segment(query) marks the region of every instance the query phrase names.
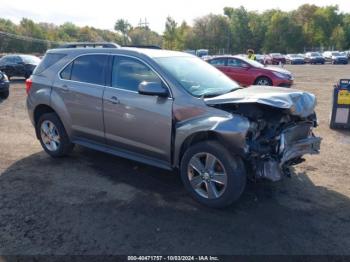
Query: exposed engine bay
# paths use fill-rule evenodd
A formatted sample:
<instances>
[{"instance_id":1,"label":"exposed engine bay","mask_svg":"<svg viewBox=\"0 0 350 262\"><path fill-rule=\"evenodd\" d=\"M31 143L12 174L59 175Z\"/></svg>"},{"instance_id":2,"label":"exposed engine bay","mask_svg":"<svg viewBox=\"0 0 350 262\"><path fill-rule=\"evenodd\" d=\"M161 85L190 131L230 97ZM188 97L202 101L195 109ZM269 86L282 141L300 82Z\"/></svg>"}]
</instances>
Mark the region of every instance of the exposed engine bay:
<instances>
[{"instance_id":1,"label":"exposed engine bay","mask_svg":"<svg viewBox=\"0 0 350 262\"><path fill-rule=\"evenodd\" d=\"M246 138L246 142L249 147L249 151L245 160L250 163L249 167L256 178L266 178L273 181L277 181L281 179L283 174L289 176L290 174L289 168L294 165L301 163L303 160L302 156L306 154L319 154L321 138L315 137L312 130L317 126L316 114L313 112L306 116L292 115L290 110L274 107L269 105L254 103L225 103L213 105L217 108L231 113L234 115L241 115L249 119L250 123L250 128Z\"/></svg>"}]
</instances>

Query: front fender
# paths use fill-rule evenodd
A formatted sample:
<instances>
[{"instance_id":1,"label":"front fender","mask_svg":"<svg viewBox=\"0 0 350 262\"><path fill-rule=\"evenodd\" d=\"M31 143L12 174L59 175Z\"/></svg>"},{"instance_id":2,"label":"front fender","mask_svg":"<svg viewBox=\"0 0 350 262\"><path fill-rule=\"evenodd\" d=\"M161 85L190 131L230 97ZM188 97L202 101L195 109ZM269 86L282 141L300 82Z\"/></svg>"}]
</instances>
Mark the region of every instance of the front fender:
<instances>
[{"instance_id":1,"label":"front fender","mask_svg":"<svg viewBox=\"0 0 350 262\"><path fill-rule=\"evenodd\" d=\"M248 149L246 142L246 136L250 126L249 120L245 117L234 114L228 114L224 116L210 116L206 115L187 120L176 124L176 128L174 148L174 165L178 167L181 160L181 150L182 146L187 139L198 133L207 132L213 133L219 137L221 142L231 151L244 157L244 156Z\"/></svg>"}]
</instances>

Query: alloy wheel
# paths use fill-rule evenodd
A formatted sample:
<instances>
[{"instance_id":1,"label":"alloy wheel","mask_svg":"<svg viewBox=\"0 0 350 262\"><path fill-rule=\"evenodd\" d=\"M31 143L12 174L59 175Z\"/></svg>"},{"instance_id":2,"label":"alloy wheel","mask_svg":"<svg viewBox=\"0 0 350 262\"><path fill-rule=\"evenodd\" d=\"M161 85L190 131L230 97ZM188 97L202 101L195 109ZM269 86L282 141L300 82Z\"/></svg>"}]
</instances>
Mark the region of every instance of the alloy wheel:
<instances>
[{"instance_id":1,"label":"alloy wheel","mask_svg":"<svg viewBox=\"0 0 350 262\"><path fill-rule=\"evenodd\" d=\"M257 85L269 86L270 84L268 80L266 79L259 79L257 83Z\"/></svg>"},{"instance_id":2,"label":"alloy wheel","mask_svg":"<svg viewBox=\"0 0 350 262\"><path fill-rule=\"evenodd\" d=\"M195 192L201 196L208 199L216 199L222 196L226 189L227 185L227 174L223 165L218 158L211 154L202 152L204 153L198 153L193 156L189 162L188 167L188 178L191 185Z\"/></svg>"},{"instance_id":3,"label":"alloy wheel","mask_svg":"<svg viewBox=\"0 0 350 262\"><path fill-rule=\"evenodd\" d=\"M50 151L55 151L59 148L60 144L60 135L59 135L57 127L50 121L48 120L46 120L42 122L40 130L41 137L42 141L46 148Z\"/></svg>"}]
</instances>

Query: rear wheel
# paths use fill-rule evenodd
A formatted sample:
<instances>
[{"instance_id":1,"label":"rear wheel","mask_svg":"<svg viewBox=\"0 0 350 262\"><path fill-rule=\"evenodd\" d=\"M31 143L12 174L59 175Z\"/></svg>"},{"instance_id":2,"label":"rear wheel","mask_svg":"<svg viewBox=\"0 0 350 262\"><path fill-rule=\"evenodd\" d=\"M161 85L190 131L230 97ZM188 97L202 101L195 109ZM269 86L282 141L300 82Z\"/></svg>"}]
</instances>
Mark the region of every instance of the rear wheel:
<instances>
[{"instance_id":1,"label":"rear wheel","mask_svg":"<svg viewBox=\"0 0 350 262\"><path fill-rule=\"evenodd\" d=\"M65 156L70 153L74 146L75 145L71 143L69 138L62 123L58 117L55 113L47 113L42 115L37 123L36 130L37 134L39 135L39 139L41 144L43 148L50 156L55 157L61 157Z\"/></svg>"},{"instance_id":2,"label":"rear wheel","mask_svg":"<svg viewBox=\"0 0 350 262\"><path fill-rule=\"evenodd\" d=\"M271 79L270 79L267 77L261 77L257 78L254 84L257 85L268 86L272 86L272 82Z\"/></svg>"},{"instance_id":3,"label":"rear wheel","mask_svg":"<svg viewBox=\"0 0 350 262\"><path fill-rule=\"evenodd\" d=\"M7 99L9 96L9 90L2 92L0 92L0 98L3 99Z\"/></svg>"},{"instance_id":4,"label":"rear wheel","mask_svg":"<svg viewBox=\"0 0 350 262\"><path fill-rule=\"evenodd\" d=\"M221 208L229 205L240 197L244 190L246 182L246 175L243 162L238 156L233 156L227 149L217 142L213 141L205 141L190 147L185 153L182 159L180 172L182 180L186 188L195 200L207 206L215 208Z\"/></svg>"}]
</instances>

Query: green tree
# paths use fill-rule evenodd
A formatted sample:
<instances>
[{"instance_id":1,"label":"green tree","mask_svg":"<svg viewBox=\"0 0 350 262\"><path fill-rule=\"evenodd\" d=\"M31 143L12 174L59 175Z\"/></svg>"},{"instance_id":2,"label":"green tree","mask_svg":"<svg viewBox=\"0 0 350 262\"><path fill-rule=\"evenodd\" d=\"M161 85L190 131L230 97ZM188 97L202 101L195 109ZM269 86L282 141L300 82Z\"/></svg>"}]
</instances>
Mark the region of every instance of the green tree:
<instances>
[{"instance_id":1,"label":"green tree","mask_svg":"<svg viewBox=\"0 0 350 262\"><path fill-rule=\"evenodd\" d=\"M176 43L178 39L178 37L177 24L175 20L169 16L168 16L166 20L165 26L165 30L163 36L164 40L164 44L163 42L165 48L168 49L172 50L176 48Z\"/></svg>"},{"instance_id":2,"label":"green tree","mask_svg":"<svg viewBox=\"0 0 350 262\"><path fill-rule=\"evenodd\" d=\"M115 24L114 29L122 34L123 38L123 43L125 46L128 42L128 33L131 28L131 26L127 20L122 19L118 19L116 23Z\"/></svg>"},{"instance_id":3,"label":"green tree","mask_svg":"<svg viewBox=\"0 0 350 262\"><path fill-rule=\"evenodd\" d=\"M157 33L151 30L147 27L134 27L136 28L132 28L129 32L129 36L132 44L135 45L151 45L162 46L162 37Z\"/></svg>"},{"instance_id":4,"label":"green tree","mask_svg":"<svg viewBox=\"0 0 350 262\"><path fill-rule=\"evenodd\" d=\"M303 34L302 27L298 25L291 16L287 13L280 11L279 12L275 12L271 18L269 25L267 29L265 41L264 46L264 51L284 52L282 53L298 52L302 48L303 44Z\"/></svg>"},{"instance_id":5,"label":"green tree","mask_svg":"<svg viewBox=\"0 0 350 262\"><path fill-rule=\"evenodd\" d=\"M245 52L249 48L254 46L253 40L253 36L251 30L249 26L250 22L249 12L242 6L238 8L234 8L224 7L224 14L228 17L230 21L231 33L231 45L232 51L237 52Z\"/></svg>"},{"instance_id":6,"label":"green tree","mask_svg":"<svg viewBox=\"0 0 350 262\"><path fill-rule=\"evenodd\" d=\"M342 49L346 48L346 36L344 30L342 26L338 25L333 31L331 38L331 45L335 47L335 49L340 50L344 50Z\"/></svg>"}]
</instances>

